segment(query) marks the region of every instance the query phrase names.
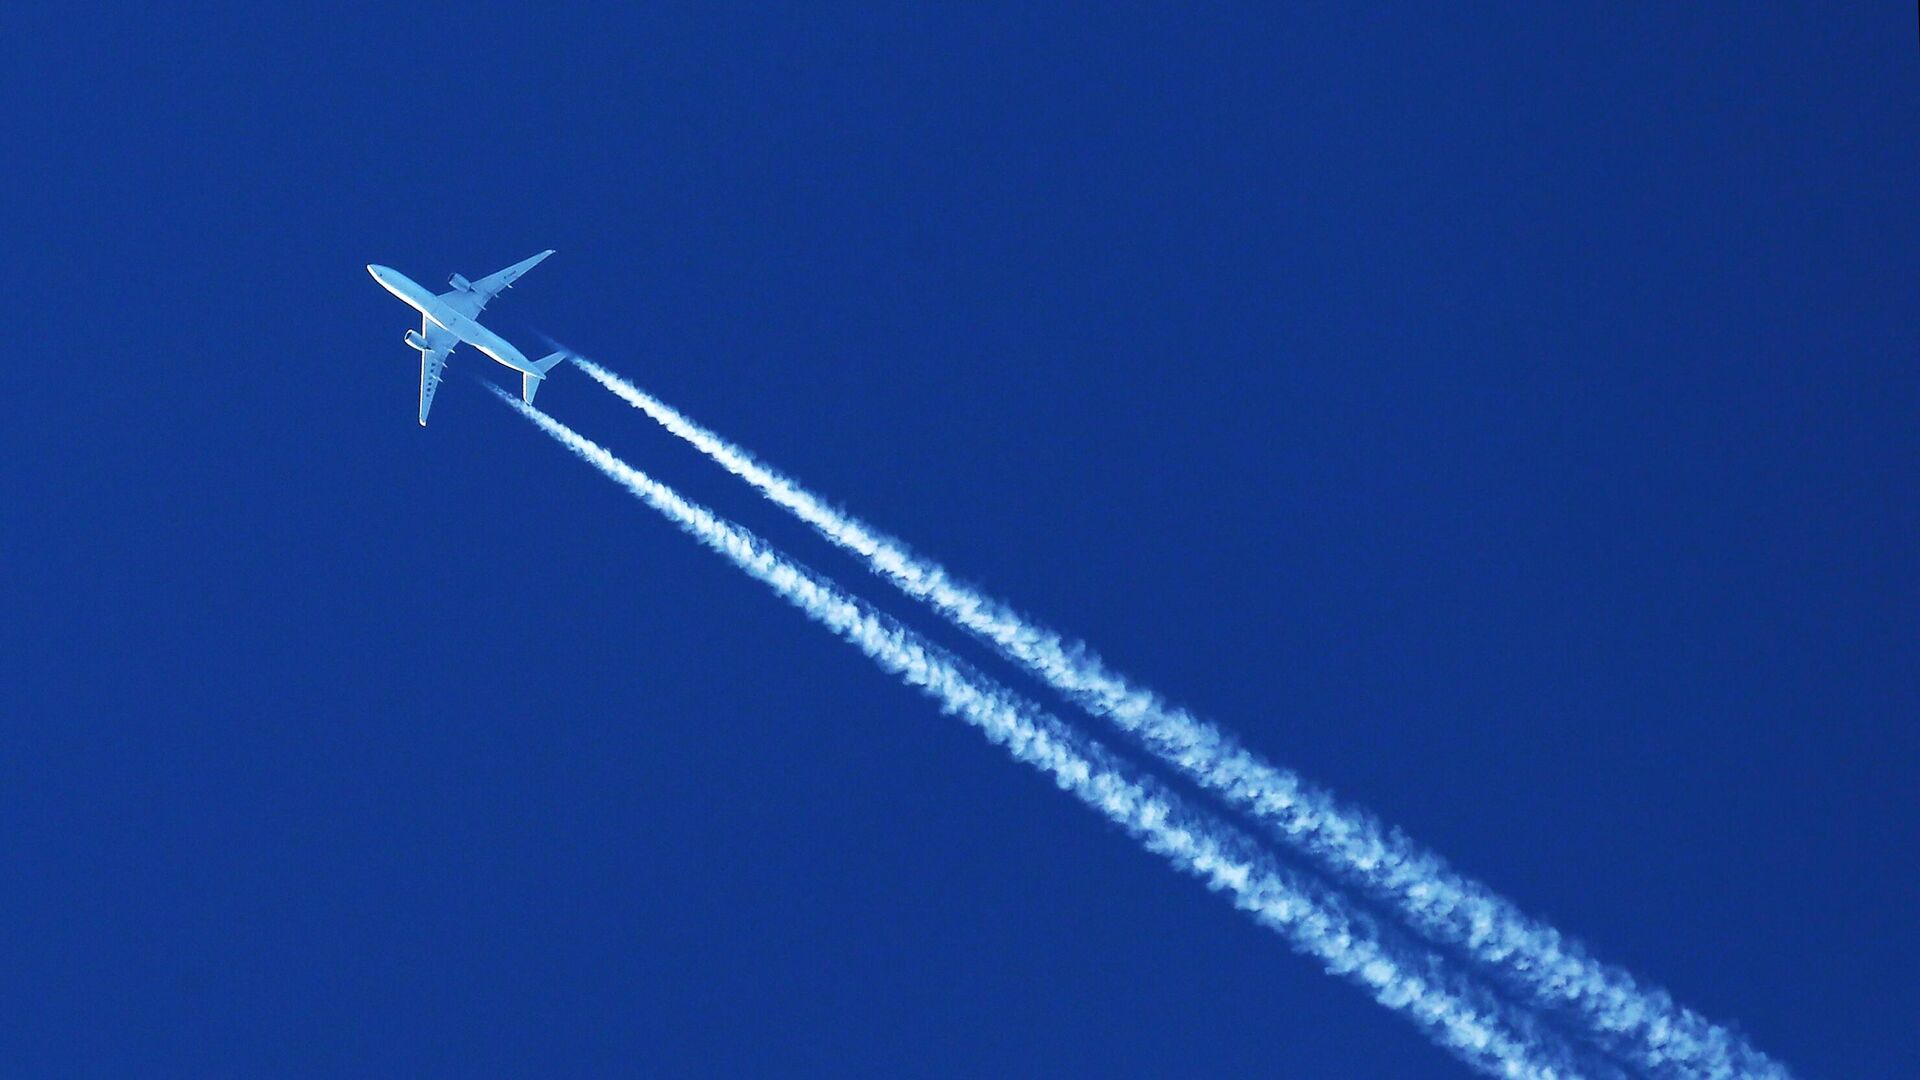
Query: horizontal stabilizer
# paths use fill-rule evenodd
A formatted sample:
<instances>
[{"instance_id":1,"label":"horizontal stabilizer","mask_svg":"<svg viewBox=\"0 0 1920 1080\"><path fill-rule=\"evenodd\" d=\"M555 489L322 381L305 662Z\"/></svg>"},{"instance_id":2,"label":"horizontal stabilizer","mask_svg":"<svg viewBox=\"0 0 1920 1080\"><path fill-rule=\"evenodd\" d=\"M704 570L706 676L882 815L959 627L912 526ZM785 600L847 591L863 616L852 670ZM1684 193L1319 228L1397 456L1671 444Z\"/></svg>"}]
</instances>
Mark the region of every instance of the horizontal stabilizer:
<instances>
[{"instance_id":1,"label":"horizontal stabilizer","mask_svg":"<svg viewBox=\"0 0 1920 1080\"><path fill-rule=\"evenodd\" d=\"M523 371L523 401L532 405L539 384L544 381L545 375L566 358L565 352L555 352L532 363L538 374Z\"/></svg>"}]
</instances>

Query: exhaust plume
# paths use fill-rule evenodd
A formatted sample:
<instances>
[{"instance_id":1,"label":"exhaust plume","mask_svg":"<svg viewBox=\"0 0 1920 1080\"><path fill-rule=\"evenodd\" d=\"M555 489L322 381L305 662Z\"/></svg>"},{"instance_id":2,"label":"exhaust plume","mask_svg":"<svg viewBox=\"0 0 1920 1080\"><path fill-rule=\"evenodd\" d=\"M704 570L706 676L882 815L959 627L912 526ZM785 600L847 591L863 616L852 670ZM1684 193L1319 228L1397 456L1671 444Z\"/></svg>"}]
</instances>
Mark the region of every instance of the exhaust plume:
<instances>
[{"instance_id":1,"label":"exhaust plume","mask_svg":"<svg viewBox=\"0 0 1920 1080\"><path fill-rule=\"evenodd\" d=\"M1235 906L1414 1024L1457 1058L1491 1076L1553 1080L1583 1075L1560 1039L1447 970L1436 956L1389 948L1363 917L1348 910L1340 897L1285 870L1231 829L1196 811L1176 795L1130 770L1101 747L1039 708L967 668L962 662L779 553L755 535L693 503L543 412L495 388L503 402L670 521L867 655L884 669L926 693L1021 761L1049 775L1058 786L1105 816L1146 847L1231 898Z\"/></svg>"},{"instance_id":2,"label":"exhaust plume","mask_svg":"<svg viewBox=\"0 0 1920 1080\"><path fill-rule=\"evenodd\" d=\"M1399 912L1416 931L1436 943L1460 949L1536 1005L1564 1012L1587 1029L1598 1043L1654 1074L1724 1078L1743 1076L1788 1077L1787 1071L1732 1032L1679 1005L1662 989L1640 985L1630 973L1590 958L1582 947L1365 812L1342 804L1289 770L1261 759L1220 729L1110 670L1090 647L1034 623L1009 606L953 579L944 568L831 504L607 369L576 354L572 359L585 373L876 571L892 584L1034 673L1085 710L1114 724L1178 770L1259 822L1280 839Z\"/></svg>"}]
</instances>

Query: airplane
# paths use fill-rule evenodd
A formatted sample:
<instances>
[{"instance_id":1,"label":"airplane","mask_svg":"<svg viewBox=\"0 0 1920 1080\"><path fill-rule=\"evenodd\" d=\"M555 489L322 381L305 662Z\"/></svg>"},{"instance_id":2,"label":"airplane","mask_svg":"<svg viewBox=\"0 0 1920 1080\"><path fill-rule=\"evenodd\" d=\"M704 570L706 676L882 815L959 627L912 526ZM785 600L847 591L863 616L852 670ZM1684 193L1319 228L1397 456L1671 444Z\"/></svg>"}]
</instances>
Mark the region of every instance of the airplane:
<instances>
[{"instance_id":1,"label":"airplane","mask_svg":"<svg viewBox=\"0 0 1920 1080\"><path fill-rule=\"evenodd\" d=\"M384 288L423 315L420 331L407 330L403 340L421 354L418 423L424 426L449 353L464 341L499 363L522 374L522 399L531 405L538 387L550 370L566 357L561 351L532 362L510 344L475 320L489 302L535 266L555 252L551 249L474 282L456 273L449 278L450 291L437 295L389 267L369 263L366 270Z\"/></svg>"}]
</instances>

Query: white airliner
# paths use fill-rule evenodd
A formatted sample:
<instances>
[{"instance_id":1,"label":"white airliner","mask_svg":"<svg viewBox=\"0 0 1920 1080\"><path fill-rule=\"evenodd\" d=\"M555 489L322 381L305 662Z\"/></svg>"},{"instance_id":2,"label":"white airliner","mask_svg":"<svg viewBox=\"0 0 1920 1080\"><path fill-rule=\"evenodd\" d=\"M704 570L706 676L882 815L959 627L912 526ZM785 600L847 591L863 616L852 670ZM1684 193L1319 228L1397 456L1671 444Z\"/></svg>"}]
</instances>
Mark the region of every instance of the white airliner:
<instances>
[{"instance_id":1,"label":"white airliner","mask_svg":"<svg viewBox=\"0 0 1920 1080\"><path fill-rule=\"evenodd\" d=\"M404 341L421 353L418 423L424 426L449 353L458 343L466 342L497 362L523 374L523 400L530 404L546 374L566 356L559 351L532 362L505 340L475 321L487 304L529 270L555 252L548 250L479 280L471 281L456 273L450 277L451 291L437 295L393 269L372 263L366 269L379 284L422 314L422 329L405 333Z\"/></svg>"}]
</instances>

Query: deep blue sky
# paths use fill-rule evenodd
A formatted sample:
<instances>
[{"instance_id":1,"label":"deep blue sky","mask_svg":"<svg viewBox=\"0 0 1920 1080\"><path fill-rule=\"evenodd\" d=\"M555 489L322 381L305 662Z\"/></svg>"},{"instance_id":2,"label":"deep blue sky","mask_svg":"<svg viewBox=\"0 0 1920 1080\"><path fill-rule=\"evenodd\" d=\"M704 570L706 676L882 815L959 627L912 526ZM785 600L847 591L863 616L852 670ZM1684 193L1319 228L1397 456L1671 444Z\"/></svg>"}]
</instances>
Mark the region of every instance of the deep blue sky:
<instances>
[{"instance_id":1,"label":"deep blue sky","mask_svg":"<svg viewBox=\"0 0 1920 1080\"><path fill-rule=\"evenodd\" d=\"M1914 1062L1916 376L1920 345L1920 75L1911 5L1712 5L1682 12L1518 3L1476 14L1170 5L1162 12L805 5L807 16L691 8L571 16L545 10L133 16L120 4L0 15L0 220L9 343L0 708L0 1073L23 1076L763 1074L1454 1076L1450 1059L680 536L493 402L468 376L510 381L466 349L420 430L408 314L361 269L381 261L432 284L559 248L488 320L532 353L541 330L589 353L1360 804L1811 1076L1895 1076ZM540 403L646 468L886 601L856 568L568 369Z\"/></svg>"}]
</instances>

